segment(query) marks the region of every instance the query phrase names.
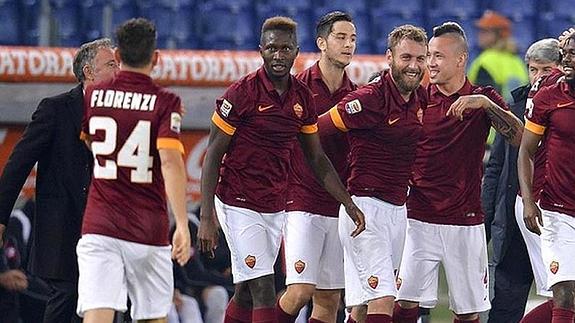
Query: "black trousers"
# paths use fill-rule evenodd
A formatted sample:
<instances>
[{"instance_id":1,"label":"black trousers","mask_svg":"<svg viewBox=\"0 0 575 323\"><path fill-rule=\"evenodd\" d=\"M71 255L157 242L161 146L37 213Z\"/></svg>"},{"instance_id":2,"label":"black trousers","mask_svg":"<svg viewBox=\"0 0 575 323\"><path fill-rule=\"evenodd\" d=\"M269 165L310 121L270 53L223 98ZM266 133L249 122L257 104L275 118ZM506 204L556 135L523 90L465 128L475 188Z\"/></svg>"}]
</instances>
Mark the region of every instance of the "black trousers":
<instances>
[{"instance_id":1,"label":"black trousers","mask_svg":"<svg viewBox=\"0 0 575 323\"><path fill-rule=\"evenodd\" d=\"M505 255L495 267L494 288L494 297L492 301L492 307L489 313L488 323L501 323L499 322L514 323L519 322L523 316L530 288L533 281L533 275L527 249L518 228L516 227L508 233L509 245Z\"/></svg>"},{"instance_id":2,"label":"black trousers","mask_svg":"<svg viewBox=\"0 0 575 323\"><path fill-rule=\"evenodd\" d=\"M82 322L82 319L76 315L76 311L78 296L78 290L77 281L65 281L61 280L45 279L50 288L50 292L44 315L43 323L77 323Z\"/></svg>"}]
</instances>

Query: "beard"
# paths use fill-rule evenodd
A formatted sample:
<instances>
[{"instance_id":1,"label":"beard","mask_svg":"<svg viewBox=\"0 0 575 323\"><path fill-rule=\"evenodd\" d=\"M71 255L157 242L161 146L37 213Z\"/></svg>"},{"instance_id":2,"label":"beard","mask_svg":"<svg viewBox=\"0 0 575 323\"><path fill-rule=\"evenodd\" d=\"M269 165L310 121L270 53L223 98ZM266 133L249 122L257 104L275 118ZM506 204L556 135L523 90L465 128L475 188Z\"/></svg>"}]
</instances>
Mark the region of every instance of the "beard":
<instances>
[{"instance_id":1,"label":"beard","mask_svg":"<svg viewBox=\"0 0 575 323\"><path fill-rule=\"evenodd\" d=\"M397 86L401 92L408 93L418 88L423 78L423 72L421 68L414 69L409 67L406 67L402 69L392 60L391 69L392 76L395 81ZM418 73L417 78L412 79L405 74L410 72Z\"/></svg>"}]
</instances>

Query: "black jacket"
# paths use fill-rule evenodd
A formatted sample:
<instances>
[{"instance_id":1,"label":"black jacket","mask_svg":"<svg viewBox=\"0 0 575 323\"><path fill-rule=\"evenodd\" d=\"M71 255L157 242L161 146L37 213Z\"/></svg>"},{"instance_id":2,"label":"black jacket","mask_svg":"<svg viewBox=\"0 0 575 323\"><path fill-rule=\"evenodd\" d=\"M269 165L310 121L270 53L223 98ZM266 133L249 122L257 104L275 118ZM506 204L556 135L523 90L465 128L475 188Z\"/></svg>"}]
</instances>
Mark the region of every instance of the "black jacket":
<instances>
[{"instance_id":1,"label":"black jacket","mask_svg":"<svg viewBox=\"0 0 575 323\"><path fill-rule=\"evenodd\" d=\"M493 239L494 257L493 259L496 264L503 258L505 254L510 242L507 238L513 236L509 233L513 230L519 230L515 218L514 208L517 194L519 189L517 167L518 147L514 147L507 143L505 139L499 134L497 134L493 143L489 160L486 166L482 188L482 203L485 213L485 221L487 237L488 240ZM511 111L522 121L528 93L530 89L530 84L513 90L512 94L514 101L510 106Z\"/></svg>"},{"instance_id":2,"label":"black jacket","mask_svg":"<svg viewBox=\"0 0 575 323\"><path fill-rule=\"evenodd\" d=\"M40 103L22 137L15 147L0 178L0 223L6 224L21 189L33 166L37 163L35 219L33 225L32 244L28 267L31 273L43 278L76 281L78 276L77 261L75 250L79 238L91 172L92 158L90 152L79 138L83 113L83 97L82 84L68 92L44 99Z\"/></svg>"}]
</instances>

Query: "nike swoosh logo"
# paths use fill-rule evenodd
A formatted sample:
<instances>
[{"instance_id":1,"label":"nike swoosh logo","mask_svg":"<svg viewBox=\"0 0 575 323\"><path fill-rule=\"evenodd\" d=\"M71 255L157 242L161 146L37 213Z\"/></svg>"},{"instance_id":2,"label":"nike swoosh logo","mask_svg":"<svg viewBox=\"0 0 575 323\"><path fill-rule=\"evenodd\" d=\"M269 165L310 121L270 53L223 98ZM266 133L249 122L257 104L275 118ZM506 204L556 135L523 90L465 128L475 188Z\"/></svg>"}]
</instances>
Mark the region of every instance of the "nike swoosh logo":
<instances>
[{"instance_id":1,"label":"nike swoosh logo","mask_svg":"<svg viewBox=\"0 0 575 323\"><path fill-rule=\"evenodd\" d=\"M565 103L559 103L557 104L557 108L560 108L570 106L575 104L575 102L569 102Z\"/></svg>"},{"instance_id":2,"label":"nike swoosh logo","mask_svg":"<svg viewBox=\"0 0 575 323\"><path fill-rule=\"evenodd\" d=\"M433 104L429 104L428 103L427 108L431 108L439 105L442 103L434 103Z\"/></svg>"},{"instance_id":3,"label":"nike swoosh logo","mask_svg":"<svg viewBox=\"0 0 575 323\"><path fill-rule=\"evenodd\" d=\"M392 120L390 119L388 120L388 124L391 125L395 124L396 122L400 120L399 116L398 118Z\"/></svg>"},{"instance_id":4,"label":"nike swoosh logo","mask_svg":"<svg viewBox=\"0 0 575 323\"><path fill-rule=\"evenodd\" d=\"M258 110L259 112L263 112L274 107L273 103L272 105L264 106L260 105L259 107L258 105Z\"/></svg>"}]
</instances>

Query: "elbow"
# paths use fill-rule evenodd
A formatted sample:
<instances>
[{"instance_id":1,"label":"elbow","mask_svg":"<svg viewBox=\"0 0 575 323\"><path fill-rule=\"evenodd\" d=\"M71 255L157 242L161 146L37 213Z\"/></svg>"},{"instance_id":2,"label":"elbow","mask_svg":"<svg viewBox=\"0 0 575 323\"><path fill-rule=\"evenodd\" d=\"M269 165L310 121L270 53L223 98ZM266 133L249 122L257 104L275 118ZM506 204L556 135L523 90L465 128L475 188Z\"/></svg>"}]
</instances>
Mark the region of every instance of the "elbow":
<instances>
[{"instance_id":1,"label":"elbow","mask_svg":"<svg viewBox=\"0 0 575 323\"><path fill-rule=\"evenodd\" d=\"M521 143L523 134L523 127L518 127L516 131L516 133L509 141L510 144L515 147L519 147Z\"/></svg>"}]
</instances>

